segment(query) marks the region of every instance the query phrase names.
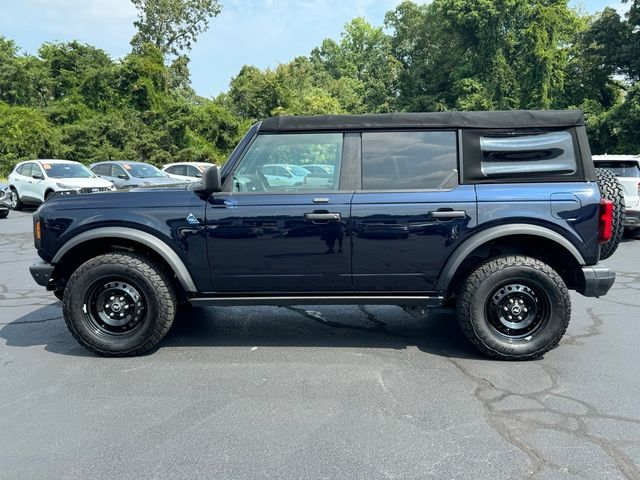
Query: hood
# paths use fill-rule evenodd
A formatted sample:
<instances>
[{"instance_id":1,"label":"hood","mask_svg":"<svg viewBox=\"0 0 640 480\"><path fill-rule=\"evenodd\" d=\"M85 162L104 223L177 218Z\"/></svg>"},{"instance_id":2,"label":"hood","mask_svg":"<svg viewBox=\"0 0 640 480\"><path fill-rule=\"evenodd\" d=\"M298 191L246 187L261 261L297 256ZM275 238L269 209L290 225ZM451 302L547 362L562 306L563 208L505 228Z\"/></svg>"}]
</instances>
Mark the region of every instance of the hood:
<instances>
[{"instance_id":1,"label":"hood","mask_svg":"<svg viewBox=\"0 0 640 480\"><path fill-rule=\"evenodd\" d=\"M76 188L92 188L90 187L100 188L111 187L113 183L101 178L50 178L50 180L63 185Z\"/></svg>"}]
</instances>

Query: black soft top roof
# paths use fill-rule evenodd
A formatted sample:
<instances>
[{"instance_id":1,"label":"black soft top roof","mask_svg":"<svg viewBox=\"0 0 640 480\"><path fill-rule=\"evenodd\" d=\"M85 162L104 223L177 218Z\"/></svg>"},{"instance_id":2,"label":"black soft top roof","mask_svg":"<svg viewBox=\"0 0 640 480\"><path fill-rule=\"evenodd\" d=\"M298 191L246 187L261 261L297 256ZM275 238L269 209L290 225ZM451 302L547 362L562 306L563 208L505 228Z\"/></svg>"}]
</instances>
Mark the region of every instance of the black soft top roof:
<instances>
[{"instance_id":1,"label":"black soft top roof","mask_svg":"<svg viewBox=\"0 0 640 480\"><path fill-rule=\"evenodd\" d=\"M342 130L437 128L517 128L564 127L580 126L584 125L584 118L581 110L545 110L533 111L516 110L506 111L459 112L455 111L424 113L401 113L354 115L296 116L283 116L264 119L259 128L259 132L286 132Z\"/></svg>"}]
</instances>

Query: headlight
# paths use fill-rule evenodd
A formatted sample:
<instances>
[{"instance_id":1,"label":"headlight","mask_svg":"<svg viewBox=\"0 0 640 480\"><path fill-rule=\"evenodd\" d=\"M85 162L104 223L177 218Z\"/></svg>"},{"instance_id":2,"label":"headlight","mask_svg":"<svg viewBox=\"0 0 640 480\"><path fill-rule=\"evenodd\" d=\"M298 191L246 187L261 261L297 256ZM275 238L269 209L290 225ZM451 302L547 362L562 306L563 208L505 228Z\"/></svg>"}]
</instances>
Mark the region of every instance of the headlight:
<instances>
[{"instance_id":1,"label":"headlight","mask_svg":"<svg viewBox=\"0 0 640 480\"><path fill-rule=\"evenodd\" d=\"M74 190L78 188L76 187L61 183L56 183L56 186L64 190Z\"/></svg>"},{"instance_id":2,"label":"headlight","mask_svg":"<svg viewBox=\"0 0 640 480\"><path fill-rule=\"evenodd\" d=\"M116 188L113 184L109 186L109 188L111 191L115 191L116 189Z\"/></svg>"}]
</instances>

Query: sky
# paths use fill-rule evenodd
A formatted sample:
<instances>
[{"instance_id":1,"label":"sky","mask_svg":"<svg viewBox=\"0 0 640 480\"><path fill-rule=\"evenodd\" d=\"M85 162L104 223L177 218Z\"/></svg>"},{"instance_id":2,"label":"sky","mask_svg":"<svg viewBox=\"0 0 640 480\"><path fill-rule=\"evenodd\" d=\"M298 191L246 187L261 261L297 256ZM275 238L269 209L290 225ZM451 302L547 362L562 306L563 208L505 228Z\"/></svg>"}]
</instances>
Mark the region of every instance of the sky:
<instances>
[{"instance_id":1,"label":"sky","mask_svg":"<svg viewBox=\"0 0 640 480\"><path fill-rule=\"evenodd\" d=\"M265 68L288 62L296 56L307 55L326 38L339 39L343 26L355 17L362 16L375 26L382 25L385 13L395 7L402 0L222 0L223 12L211 21L209 31L201 35L190 53L192 84L197 93L205 97L215 96L228 88L229 82L245 64ZM137 13L129 0L0 0L0 34L16 41L25 53L36 53L42 42L78 40L103 49L115 58L121 58L130 51L129 42L134 33L133 23ZM621 2L614 0L571 0L571 4L591 13L602 10L607 5L621 10Z\"/></svg>"}]
</instances>

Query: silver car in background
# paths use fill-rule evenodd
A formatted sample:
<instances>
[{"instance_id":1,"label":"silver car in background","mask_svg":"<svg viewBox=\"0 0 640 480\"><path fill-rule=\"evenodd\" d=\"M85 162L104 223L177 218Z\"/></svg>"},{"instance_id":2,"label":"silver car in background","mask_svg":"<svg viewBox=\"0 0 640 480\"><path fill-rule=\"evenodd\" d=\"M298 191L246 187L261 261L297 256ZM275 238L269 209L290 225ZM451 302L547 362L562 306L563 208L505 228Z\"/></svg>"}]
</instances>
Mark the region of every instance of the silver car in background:
<instances>
[{"instance_id":1,"label":"silver car in background","mask_svg":"<svg viewBox=\"0 0 640 480\"><path fill-rule=\"evenodd\" d=\"M92 164L90 168L93 173L100 177L110 181L114 184L117 189L127 189L144 186L163 185L185 183L170 177L156 167L148 163L143 162L123 161L105 161Z\"/></svg>"}]
</instances>

